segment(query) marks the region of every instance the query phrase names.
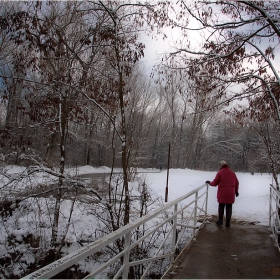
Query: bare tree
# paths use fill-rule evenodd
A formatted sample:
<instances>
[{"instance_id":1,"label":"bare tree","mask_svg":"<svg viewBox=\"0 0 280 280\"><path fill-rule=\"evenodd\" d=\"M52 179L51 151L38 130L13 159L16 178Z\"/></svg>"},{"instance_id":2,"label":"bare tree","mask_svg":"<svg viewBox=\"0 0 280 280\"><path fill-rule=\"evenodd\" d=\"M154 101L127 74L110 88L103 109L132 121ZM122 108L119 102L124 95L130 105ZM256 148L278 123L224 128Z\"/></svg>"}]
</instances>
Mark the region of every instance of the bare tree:
<instances>
[{"instance_id":1,"label":"bare tree","mask_svg":"<svg viewBox=\"0 0 280 280\"><path fill-rule=\"evenodd\" d=\"M250 102L254 102L256 96L260 95L264 97L267 96L271 101L269 105L273 107L275 119L280 120L279 100L274 87L279 87L280 80L277 71L276 64L278 53L276 52L280 37L278 16L280 7L278 2L272 1L199 1L192 4L187 1L182 0L180 3L180 15L174 21L177 27L181 28L185 41L178 44L177 50L172 53L169 65L175 68L182 67L192 70L198 67L205 69L209 79L213 79L222 84L227 88L227 94L223 91L219 92L218 96L225 95L228 102L234 99L246 98ZM194 45L192 40L188 40L187 36L191 36L192 32L202 35L201 40ZM185 24L183 20L191 18L197 23L193 25Z\"/></svg>"}]
</instances>

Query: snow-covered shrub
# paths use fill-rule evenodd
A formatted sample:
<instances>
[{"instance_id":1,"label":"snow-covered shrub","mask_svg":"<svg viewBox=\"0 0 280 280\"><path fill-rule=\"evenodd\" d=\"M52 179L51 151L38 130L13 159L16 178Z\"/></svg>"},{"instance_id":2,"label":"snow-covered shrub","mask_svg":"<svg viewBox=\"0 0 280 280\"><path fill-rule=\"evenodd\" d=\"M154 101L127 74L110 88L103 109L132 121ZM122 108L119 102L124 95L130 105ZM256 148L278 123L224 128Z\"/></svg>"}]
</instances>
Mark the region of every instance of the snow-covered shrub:
<instances>
[{"instance_id":1,"label":"snow-covered shrub","mask_svg":"<svg viewBox=\"0 0 280 280\"><path fill-rule=\"evenodd\" d=\"M59 224L57 231L57 241L52 247L53 220L56 200L55 193L57 186L54 175L46 175L52 171L38 173L37 170L46 171L42 168L33 167L28 170L20 170L18 178L14 174L9 179L14 183L9 185L9 191L5 187L6 200L3 198L3 216L1 220L0 244L2 253L0 259L0 271L2 278L17 278L28 274L86 245L123 226L124 209L123 201L122 176L114 175L110 181L101 181L97 187L95 182L79 183L75 178L65 177L60 203ZM130 212L130 221L134 221L162 205L162 201L150 189L146 177L138 175L134 176L134 180L129 182ZM99 264L109 260L124 249L124 239L120 238L115 243L111 244L99 252L82 261L56 276L64 278L81 278ZM135 261L152 256L159 246L166 233L172 225L165 226L152 234L149 238L143 241L131 251L130 260ZM140 226L132 232L132 243L140 239L155 224L159 223L159 219L148 224ZM165 271L167 263L163 260L156 261L151 270L151 275L159 275ZM111 277L120 267L122 262L117 262L103 271L100 277L104 278ZM135 278L140 278L146 265L138 265L130 269L129 276ZM22 199L16 202L15 197ZM162 251L170 249L166 247Z\"/></svg>"}]
</instances>

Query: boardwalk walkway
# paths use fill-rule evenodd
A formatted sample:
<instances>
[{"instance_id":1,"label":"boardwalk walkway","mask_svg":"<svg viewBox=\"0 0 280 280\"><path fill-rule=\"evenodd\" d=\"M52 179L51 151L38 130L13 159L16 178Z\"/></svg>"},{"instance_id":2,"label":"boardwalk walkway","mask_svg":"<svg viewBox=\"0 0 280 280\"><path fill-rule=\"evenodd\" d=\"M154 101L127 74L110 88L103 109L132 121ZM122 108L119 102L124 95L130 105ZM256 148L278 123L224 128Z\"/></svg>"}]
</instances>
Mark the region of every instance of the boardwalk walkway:
<instances>
[{"instance_id":1,"label":"boardwalk walkway","mask_svg":"<svg viewBox=\"0 0 280 280\"><path fill-rule=\"evenodd\" d=\"M280 254L278 248L272 245L274 244L267 227L258 225L253 225L237 223L232 223L231 228L219 227L218 228L213 221L205 225L198 234L196 240L191 243L181 254L178 258L175 264L164 277L166 279L280 279Z\"/></svg>"}]
</instances>

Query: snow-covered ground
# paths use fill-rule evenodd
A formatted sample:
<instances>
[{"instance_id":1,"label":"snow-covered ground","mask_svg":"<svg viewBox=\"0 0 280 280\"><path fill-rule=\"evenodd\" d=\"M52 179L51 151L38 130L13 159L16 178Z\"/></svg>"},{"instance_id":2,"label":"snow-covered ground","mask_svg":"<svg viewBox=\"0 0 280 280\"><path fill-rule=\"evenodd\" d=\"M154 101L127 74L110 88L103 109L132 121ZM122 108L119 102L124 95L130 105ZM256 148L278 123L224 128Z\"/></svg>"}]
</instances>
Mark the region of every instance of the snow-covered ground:
<instances>
[{"instance_id":1,"label":"snow-covered ground","mask_svg":"<svg viewBox=\"0 0 280 280\"><path fill-rule=\"evenodd\" d=\"M240 183L239 194L233 206L233 218L240 220L252 222L258 222L263 225L268 225L269 221L269 187L272 182L271 175L266 173L261 174L257 172L253 175L249 173L236 173ZM168 202L183 195L204 184L206 180L213 180L217 172L200 171L185 169L172 169L169 171L168 194ZM137 169L139 175L144 176L149 186L157 196L158 195L164 202L167 174L166 169L161 172L157 169ZM94 168L90 166L82 166L77 168L67 168L66 173L73 175L80 174L101 173L109 173L110 169L107 167ZM209 187L209 192L208 213L211 215L216 215L218 203L216 197L217 187ZM23 171L24 167L12 166L7 166L5 169L8 174L15 174ZM37 176L36 182L43 182L47 181L49 177L43 174L41 176ZM80 228L87 228L82 225L83 222L88 223L87 219L79 219ZM74 214L74 216L79 216L82 214L80 213ZM121 172L117 168L114 172ZM2 184L7 180L2 179ZM23 188L23 184L19 187Z\"/></svg>"},{"instance_id":2,"label":"snow-covered ground","mask_svg":"<svg viewBox=\"0 0 280 280\"><path fill-rule=\"evenodd\" d=\"M29 250L28 239L26 242L26 237L30 234L38 235L38 230L43 231L47 241L51 233L49 214L53 212L54 202L51 196L48 198L39 198L35 199L29 198L22 207L22 211L15 211L11 217L0 219L1 228L0 235L0 259L12 258L13 253L22 254L21 260L25 259L26 264L35 262L32 254L23 253ZM239 221L256 222L262 225L268 225L269 221L269 199L270 185L272 182L271 175L265 174L236 173L240 183L239 194L233 207L233 217ZM84 240L88 242L95 240L96 235L96 227L94 223L94 215L91 208L91 204L77 203L72 216L72 222L65 241L74 245L63 250L66 255L80 246L77 242ZM210 172L185 169L172 169L169 171L168 194L168 202L184 195L202 185L208 180L213 180L217 172ZM167 170L160 171L157 169L137 169L138 175L145 179L154 196L159 197L164 201L167 175ZM102 174L109 173L110 169L107 167L94 168L89 166L84 166L76 168L67 168L66 173L70 175L78 175L96 173ZM35 176L37 177L29 177L27 181L21 179L18 185L14 186L14 190L19 189L24 189L28 184L33 185L34 183L42 185L53 179L52 175L47 175L42 173ZM2 170L7 176L0 177L0 194L3 198L10 190L1 188L6 181L8 176L14 176L24 170L24 167L12 166L7 166ZM218 205L216 197L217 187L209 187L208 215L217 215L217 209ZM71 204L70 200L65 200L62 205L61 210L61 215L64 220L64 224L69 215L69 211ZM21 276L21 269L20 265L13 268L13 274ZM12 240L12 245L7 246L4 242L8 235ZM121 170L117 169L113 171L117 173ZM33 209L31 212L24 209ZM38 216L38 210L40 210L40 215ZM66 227L63 223L62 229ZM154 209L158 205L153 205Z\"/></svg>"},{"instance_id":3,"label":"snow-covered ground","mask_svg":"<svg viewBox=\"0 0 280 280\"><path fill-rule=\"evenodd\" d=\"M258 222L262 225L268 225L269 221L269 201L270 185L272 182L271 175L256 173L252 175L249 173L236 173L239 180L239 196L237 197L233 206L233 218L244 221L253 222ZM171 169L169 173L168 194L168 200L170 201L187 193L203 184L208 180L212 181L217 173L215 172L200 171L185 169ZM160 173L150 173L147 175L151 184L151 188L157 192L157 194L164 198L166 183L167 172L165 170ZM209 192L208 213L211 215L217 215L217 211L218 205L216 197L217 189L216 187L209 187Z\"/></svg>"},{"instance_id":4,"label":"snow-covered ground","mask_svg":"<svg viewBox=\"0 0 280 280\"><path fill-rule=\"evenodd\" d=\"M253 222L258 222L262 225L268 225L269 221L269 199L270 185L272 182L272 178L270 174L264 173L256 173L253 175L249 173L237 173L236 174L239 180L239 194L233 206L233 218L244 221ZM168 202L183 195L204 184L206 180L212 181L217 173L215 172L201 171L186 169L170 169L169 173L168 192ZM167 177L167 173L166 169L161 172L156 169L136 169L141 174L145 174L150 188L159 196L164 200ZM211 215L217 215L217 207L218 205L216 197L217 187L209 187L209 194L208 213ZM88 166L83 166L70 172L77 172L81 174L94 173L103 173L109 171L108 167L95 168Z\"/></svg>"}]
</instances>

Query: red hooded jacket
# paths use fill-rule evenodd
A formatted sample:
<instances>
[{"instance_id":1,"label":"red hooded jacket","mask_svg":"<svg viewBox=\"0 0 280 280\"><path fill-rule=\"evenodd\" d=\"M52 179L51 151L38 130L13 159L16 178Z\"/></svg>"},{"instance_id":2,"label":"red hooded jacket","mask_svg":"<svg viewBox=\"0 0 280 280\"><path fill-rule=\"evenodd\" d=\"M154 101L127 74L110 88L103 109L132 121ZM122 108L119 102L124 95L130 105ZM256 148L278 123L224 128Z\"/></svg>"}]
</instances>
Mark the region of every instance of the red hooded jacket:
<instances>
[{"instance_id":1,"label":"red hooded jacket","mask_svg":"<svg viewBox=\"0 0 280 280\"><path fill-rule=\"evenodd\" d=\"M229 204L233 204L235 200L235 193L238 192L239 186L239 182L237 178L235 173L226 165L225 165L220 168L220 169L216 175L215 179L211 182L208 184L211 186L217 186L218 184L217 199L219 203L222 203Z\"/></svg>"}]
</instances>

